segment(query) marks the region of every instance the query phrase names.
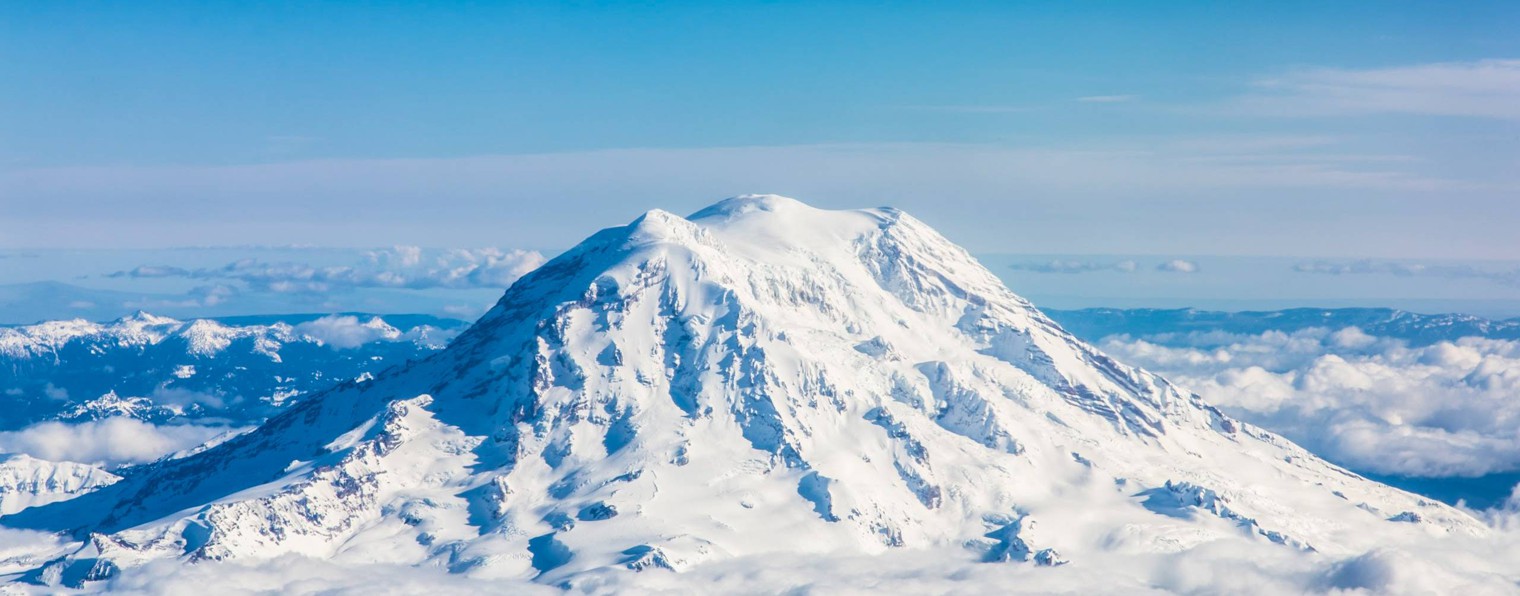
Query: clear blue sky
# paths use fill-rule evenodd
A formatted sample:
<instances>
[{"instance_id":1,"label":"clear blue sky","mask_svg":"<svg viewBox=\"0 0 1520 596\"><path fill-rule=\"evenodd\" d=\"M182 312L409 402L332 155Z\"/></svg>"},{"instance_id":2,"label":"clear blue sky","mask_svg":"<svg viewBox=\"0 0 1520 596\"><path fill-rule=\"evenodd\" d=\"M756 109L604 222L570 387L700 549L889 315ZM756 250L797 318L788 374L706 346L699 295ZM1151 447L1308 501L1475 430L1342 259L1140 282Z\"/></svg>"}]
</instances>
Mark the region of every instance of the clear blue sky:
<instances>
[{"instance_id":1,"label":"clear blue sky","mask_svg":"<svg viewBox=\"0 0 1520 596\"><path fill-rule=\"evenodd\" d=\"M1054 254L1204 254L1485 259L1520 255L1520 25L1520 2L1304 2L668 3L82 2L5 2L0 18L0 247L152 247L217 244L516 246L553 250L654 206L684 212L733 193L779 192L827 206L899 204L978 252Z\"/></svg>"}]
</instances>

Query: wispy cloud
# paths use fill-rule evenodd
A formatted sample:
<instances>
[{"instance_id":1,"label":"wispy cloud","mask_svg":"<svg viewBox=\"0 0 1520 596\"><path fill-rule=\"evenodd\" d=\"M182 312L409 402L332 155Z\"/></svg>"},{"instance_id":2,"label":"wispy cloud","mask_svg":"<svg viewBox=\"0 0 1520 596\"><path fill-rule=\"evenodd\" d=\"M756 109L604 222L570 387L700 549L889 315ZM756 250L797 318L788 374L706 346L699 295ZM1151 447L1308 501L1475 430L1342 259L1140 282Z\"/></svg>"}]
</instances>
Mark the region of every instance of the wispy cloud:
<instances>
[{"instance_id":1,"label":"wispy cloud","mask_svg":"<svg viewBox=\"0 0 1520 596\"><path fill-rule=\"evenodd\" d=\"M239 289L221 283L208 285L196 286L181 296L154 296L131 300L122 303L123 307L141 310L159 310L169 308L200 308L220 305L239 294ZM132 275L119 272L110 277L135 277L139 278L156 277L194 277L185 272L187 275L176 275L166 274L167 271L185 271L173 268L148 268L153 275ZM86 302L77 308L93 308L94 304Z\"/></svg>"},{"instance_id":2,"label":"wispy cloud","mask_svg":"<svg viewBox=\"0 0 1520 596\"><path fill-rule=\"evenodd\" d=\"M1301 262L1294 265L1294 270L1303 273L1330 275L1389 275L1403 277L1429 277L1451 279L1482 279L1508 285L1520 285L1520 269L1486 269L1468 265L1452 265L1397 261L1358 260L1354 261L1335 261L1318 260Z\"/></svg>"},{"instance_id":3,"label":"wispy cloud","mask_svg":"<svg viewBox=\"0 0 1520 596\"><path fill-rule=\"evenodd\" d=\"M1085 96L1076 98L1075 101L1082 103L1121 103L1135 101L1139 99L1139 95L1096 95L1094 96Z\"/></svg>"},{"instance_id":4,"label":"wispy cloud","mask_svg":"<svg viewBox=\"0 0 1520 596\"><path fill-rule=\"evenodd\" d=\"M1064 259L1054 259L1047 261L1035 261L1010 264L1010 269L1042 273L1055 273L1070 274L1105 271L1130 273L1137 271L1138 265L1134 260L1104 261L1099 261Z\"/></svg>"},{"instance_id":5,"label":"wispy cloud","mask_svg":"<svg viewBox=\"0 0 1520 596\"><path fill-rule=\"evenodd\" d=\"M1043 204L1041 210L1017 212L1048 217L1049 225L1026 233L1045 236L1048 252L1124 252L1100 238L1126 234L1142 221L1177 226L1177 236L1212 236L1244 214L1280 222L1281 201L1318 201L1339 210L1380 193L1448 193L1467 208L1508 208L1491 195L1512 188L1498 173L1469 176L1419 163L1329 160L1318 157L1336 148L1265 133L1254 141L1237 134L1224 139L1195 135L1029 145L898 143L617 150L439 159L323 160L236 166L55 168L0 172L0 201L11 207L0 221L0 238L17 246L127 245L309 242L320 237L339 244L395 238L409 243L490 245L507 237L520 246L560 246L585 234L589 222L628 221L646 209L695 210L720 197L754 191L779 192L830 208L889 203L914 213L940 213L943 227L967 244L1015 223L1010 204ZM1197 209L1156 208L1190 200ZM1001 214L988 226L989 205ZM1250 250L1270 250L1263 238Z\"/></svg>"},{"instance_id":6,"label":"wispy cloud","mask_svg":"<svg viewBox=\"0 0 1520 596\"><path fill-rule=\"evenodd\" d=\"M900 106L900 109L919 111L961 113L976 113L985 114L1008 113L1018 113L1029 112L1041 109L1040 107L1024 105L911 105L909 106Z\"/></svg>"},{"instance_id":7,"label":"wispy cloud","mask_svg":"<svg viewBox=\"0 0 1520 596\"><path fill-rule=\"evenodd\" d=\"M423 249L411 245L366 252L366 264L358 266L320 266L295 262L270 263L256 259L243 259L220 267L188 269L179 267L147 265L108 274L114 278L180 278L242 282L250 290L281 293L323 293L361 288L450 289L504 288L545 261L539 252L493 248L473 249L451 249L425 258Z\"/></svg>"},{"instance_id":8,"label":"wispy cloud","mask_svg":"<svg viewBox=\"0 0 1520 596\"><path fill-rule=\"evenodd\" d=\"M1322 68L1301 69L1255 81L1256 92L1238 99L1237 106L1251 112L1288 116L1309 116L1396 113L1520 120L1520 60L1491 59L1468 62L1449 62L1366 69Z\"/></svg>"},{"instance_id":9,"label":"wispy cloud","mask_svg":"<svg viewBox=\"0 0 1520 596\"><path fill-rule=\"evenodd\" d=\"M1116 260L1112 259L1084 259L1059 258L1047 260L1033 260L1013 263L1007 266L1011 269L1036 273L1067 274L1102 272L1135 273L1141 269L1141 265L1136 261L1131 259ZM1167 273L1181 273L1188 274L1200 271L1199 265L1193 261L1181 259L1171 259L1156 264L1151 268L1155 271Z\"/></svg>"}]
</instances>

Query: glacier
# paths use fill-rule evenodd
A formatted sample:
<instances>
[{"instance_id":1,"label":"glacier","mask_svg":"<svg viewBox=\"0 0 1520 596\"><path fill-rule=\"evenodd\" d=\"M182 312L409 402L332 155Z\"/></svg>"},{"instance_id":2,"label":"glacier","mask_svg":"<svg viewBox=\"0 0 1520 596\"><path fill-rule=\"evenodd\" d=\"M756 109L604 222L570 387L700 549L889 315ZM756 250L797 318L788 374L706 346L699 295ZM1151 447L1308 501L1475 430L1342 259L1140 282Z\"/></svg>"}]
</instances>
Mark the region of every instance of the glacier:
<instances>
[{"instance_id":1,"label":"glacier","mask_svg":"<svg viewBox=\"0 0 1520 596\"><path fill-rule=\"evenodd\" d=\"M14 581L43 587L100 585L144 567L272 560L295 554L340 564L408 566L478 579L596 590L613 574L700 574L754 558L799 557L846 562L961 553L984 563L1065 573L1113 559L1193 552L1238 543L1301 556L1351 560L1391 544L1419 545L1442 538L1481 539L1492 529L1466 512L1359 477L1259 427L1240 422L1156 375L1120 363L1068 333L1005 286L966 252L912 216L891 208L827 211L771 194L727 199L687 217L657 210L594 235L515 282L491 311L434 355L311 395L249 432L192 454L117 471L121 478L74 498L28 508L0 519L7 527L54 533L71 546L10 561Z\"/></svg>"}]
</instances>

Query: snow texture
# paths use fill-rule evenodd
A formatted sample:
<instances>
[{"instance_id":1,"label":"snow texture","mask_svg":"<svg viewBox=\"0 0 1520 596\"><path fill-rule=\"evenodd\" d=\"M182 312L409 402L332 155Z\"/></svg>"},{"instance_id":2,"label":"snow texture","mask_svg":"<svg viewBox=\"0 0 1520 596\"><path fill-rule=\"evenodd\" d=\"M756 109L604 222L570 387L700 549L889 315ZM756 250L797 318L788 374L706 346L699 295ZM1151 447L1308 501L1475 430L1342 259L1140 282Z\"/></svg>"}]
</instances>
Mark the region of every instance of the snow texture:
<instances>
[{"instance_id":1,"label":"snow texture","mask_svg":"<svg viewBox=\"0 0 1520 596\"><path fill-rule=\"evenodd\" d=\"M464 578L607 591L634 581L654 588L687 576L733 587L736 577L785 566L810 582L829 576L868 583L862 560L990 579L1004 573L1031 589L1203 589L1286 570L1310 578L1290 585L1377 588L1398 579L1398 559L1369 554L1382 547L1484 538L1492 528L1462 511L1365 480L1257 427L1237 421L1152 373L1126 366L1066 333L960 249L921 222L892 208L829 212L768 194L729 199L685 218L660 210L595 235L516 282L489 313L436 356L306 398L255 430L193 454L124 470L119 481L74 499L28 509L2 520L11 527L62 533L71 549L18 572L16 580L36 586L153 585L140 578L189 565L289 565L292 553L339 566L419 567ZM1221 556L1269 571L1218 577L1187 566ZM1349 561L1333 579L1318 573L1315 561Z\"/></svg>"}]
</instances>

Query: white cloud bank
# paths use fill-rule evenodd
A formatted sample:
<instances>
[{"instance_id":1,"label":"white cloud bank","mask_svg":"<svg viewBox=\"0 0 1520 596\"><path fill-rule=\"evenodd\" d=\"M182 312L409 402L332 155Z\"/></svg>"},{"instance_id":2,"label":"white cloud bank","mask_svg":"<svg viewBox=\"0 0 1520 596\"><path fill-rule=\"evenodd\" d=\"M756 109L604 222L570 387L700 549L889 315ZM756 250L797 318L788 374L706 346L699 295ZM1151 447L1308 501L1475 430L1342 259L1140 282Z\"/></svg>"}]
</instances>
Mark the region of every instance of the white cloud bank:
<instances>
[{"instance_id":1,"label":"white cloud bank","mask_svg":"<svg viewBox=\"0 0 1520 596\"><path fill-rule=\"evenodd\" d=\"M373 318L366 322L360 322L356 316L336 315L328 315L315 320L297 324L292 328L296 333L317 340L336 349L350 349L374 342L396 340L401 336L401 332L378 317Z\"/></svg>"},{"instance_id":2,"label":"white cloud bank","mask_svg":"<svg viewBox=\"0 0 1520 596\"><path fill-rule=\"evenodd\" d=\"M293 332L318 341L335 349L352 349L379 342L410 341L442 346L458 334L461 329L442 329L428 325L418 326L404 332L375 316L364 322L354 315L329 315L314 320L293 325Z\"/></svg>"},{"instance_id":3,"label":"white cloud bank","mask_svg":"<svg viewBox=\"0 0 1520 596\"><path fill-rule=\"evenodd\" d=\"M576 579L570 593L765 593L828 594L903 593L928 594L1088 593L1168 594L1175 593L1283 594L1304 593L1506 593L1513 591L1512 570L1520 561L1520 543L1512 531L1486 539L1442 539L1416 545L1396 545L1366 553L1334 556L1301 552L1267 543L1225 539L1176 553L1146 554L1112 551L1059 567L977 562L961 549L894 549L875 555L786 555L748 556L696 566L680 573L657 569L639 572L608 568ZM215 584L219 593L350 594L462 593L564 593L557 589L520 579L451 574L435 567L319 561L293 554L263 561L205 562L189 565L170 559L126 570L103 587L112 591L197 596Z\"/></svg>"},{"instance_id":4,"label":"white cloud bank","mask_svg":"<svg viewBox=\"0 0 1520 596\"><path fill-rule=\"evenodd\" d=\"M1278 432L1321 455L1362 471L1418 476L1473 476L1520 469L1520 342L1471 338L1414 348L1401 340L1370 336L1353 327L1339 330L1311 329L1290 333L1271 331L1257 335L1194 332L1139 339L1121 335L1103 339L1100 347L1120 359L1156 371L1243 419Z\"/></svg>"},{"instance_id":5,"label":"white cloud bank","mask_svg":"<svg viewBox=\"0 0 1520 596\"><path fill-rule=\"evenodd\" d=\"M114 417L73 424L54 421L41 422L16 431L0 432L0 452L25 454L45 460L81 462L109 467L126 464L151 462L169 454L199 446L233 429L224 426L182 425L156 425L125 417Z\"/></svg>"}]
</instances>

